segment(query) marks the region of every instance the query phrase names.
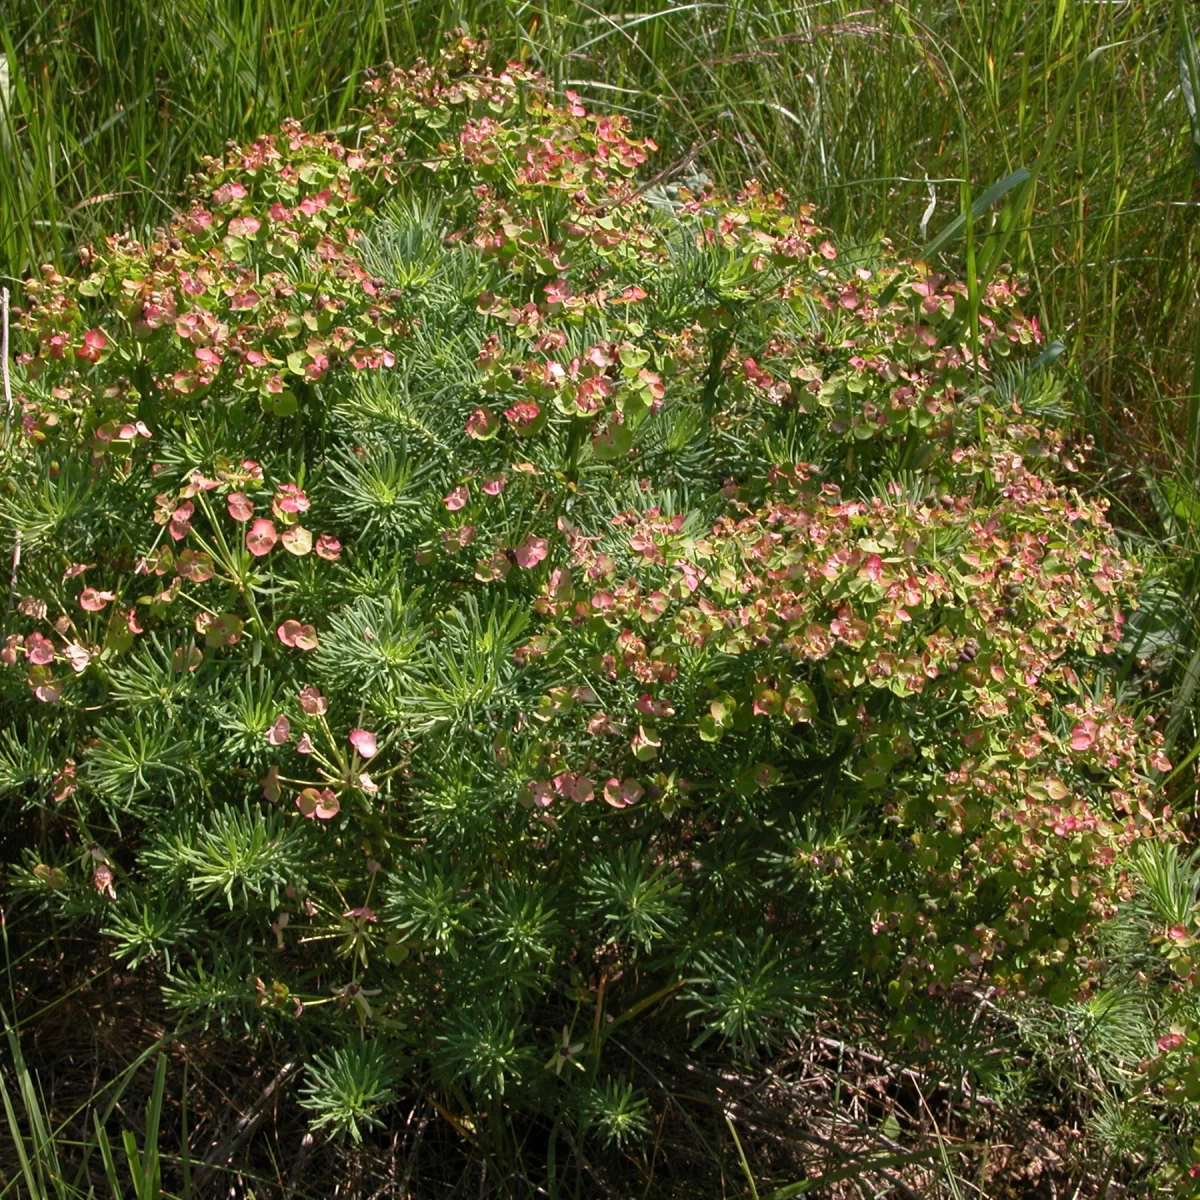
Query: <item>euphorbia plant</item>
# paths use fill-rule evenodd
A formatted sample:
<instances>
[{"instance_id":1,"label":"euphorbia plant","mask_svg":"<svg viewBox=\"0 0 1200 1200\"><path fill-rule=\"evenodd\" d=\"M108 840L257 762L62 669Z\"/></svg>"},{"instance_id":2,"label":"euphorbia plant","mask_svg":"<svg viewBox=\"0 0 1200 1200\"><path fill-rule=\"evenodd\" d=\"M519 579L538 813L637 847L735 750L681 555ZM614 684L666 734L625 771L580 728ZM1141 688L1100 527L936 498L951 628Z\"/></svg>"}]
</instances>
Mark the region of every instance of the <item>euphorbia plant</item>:
<instances>
[{"instance_id":1,"label":"euphorbia plant","mask_svg":"<svg viewBox=\"0 0 1200 1200\"><path fill-rule=\"evenodd\" d=\"M496 1112L500 1103L568 1108L610 1141L641 1125L632 1091L608 1077L605 1031L654 1010L669 1032L755 1055L847 995L920 1038L934 1038L945 998L963 985L1062 995L1095 982L1088 937L1126 895L1125 853L1141 839L1173 836L1152 781L1168 767L1152 722L1125 704L1104 671L1136 589L1100 506L1069 487L1064 439L1048 420L1056 385L1025 353L1041 336L1004 277L977 296L925 265L880 252L846 263L807 210L753 183L738 195L665 193L643 182L653 146L517 65L490 74L464 42L438 65L376 77L354 145L291 127L209 165L177 220L146 246L123 236L83 253L79 273L31 280L21 314L20 429L9 444L0 518L5 546L22 538L17 597L3 648L4 788L50 832L27 846L13 885L62 916L95 923L120 958L159 965L170 1003L214 1021L319 1023L354 1047L320 1067L370 1059L375 1096L391 1096L386 1047L405 1042L458 1105Z\"/></svg>"}]
</instances>

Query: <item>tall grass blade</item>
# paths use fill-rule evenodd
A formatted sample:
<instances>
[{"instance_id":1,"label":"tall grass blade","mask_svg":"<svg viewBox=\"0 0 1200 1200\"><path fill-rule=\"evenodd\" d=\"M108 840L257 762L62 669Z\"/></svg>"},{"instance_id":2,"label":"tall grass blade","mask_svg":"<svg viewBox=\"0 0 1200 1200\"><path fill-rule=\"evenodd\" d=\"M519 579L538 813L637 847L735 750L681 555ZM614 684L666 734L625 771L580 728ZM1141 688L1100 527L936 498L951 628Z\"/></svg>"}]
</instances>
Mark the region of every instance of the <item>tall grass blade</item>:
<instances>
[{"instance_id":1,"label":"tall grass blade","mask_svg":"<svg viewBox=\"0 0 1200 1200\"><path fill-rule=\"evenodd\" d=\"M113 1200L123 1200L123 1193L120 1178L107 1134L98 1113L93 1112L93 1118L96 1135L96 1143L99 1149Z\"/></svg>"},{"instance_id":2,"label":"tall grass blade","mask_svg":"<svg viewBox=\"0 0 1200 1200\"><path fill-rule=\"evenodd\" d=\"M1181 41L1179 53L1179 75L1181 91L1188 113L1191 128L1193 164L1200 170L1200 114L1197 109L1197 99L1200 95L1200 54L1191 30L1183 0L1176 0L1176 13ZM1193 477L1200 471L1200 322L1198 320L1192 354L1192 371L1190 393L1188 398L1185 428L1186 441Z\"/></svg>"},{"instance_id":3,"label":"tall grass blade","mask_svg":"<svg viewBox=\"0 0 1200 1200\"><path fill-rule=\"evenodd\" d=\"M1033 178L1032 173L1024 167L1020 167L992 185L968 207L970 216L975 219L981 217L995 204L1006 195ZM936 253L967 226L968 214L965 210L950 222L944 229L922 248L919 257L926 259Z\"/></svg>"},{"instance_id":4,"label":"tall grass blade","mask_svg":"<svg viewBox=\"0 0 1200 1200\"><path fill-rule=\"evenodd\" d=\"M28 1130L27 1134L20 1120L12 1097L0 1072L0 1099L3 1103L7 1123L31 1200L67 1200L71 1194L63 1178L58 1156L56 1134L48 1121L37 1085L27 1067L16 1031L11 1024L4 1009L0 1006L0 1018L3 1022L11 1065Z\"/></svg>"}]
</instances>

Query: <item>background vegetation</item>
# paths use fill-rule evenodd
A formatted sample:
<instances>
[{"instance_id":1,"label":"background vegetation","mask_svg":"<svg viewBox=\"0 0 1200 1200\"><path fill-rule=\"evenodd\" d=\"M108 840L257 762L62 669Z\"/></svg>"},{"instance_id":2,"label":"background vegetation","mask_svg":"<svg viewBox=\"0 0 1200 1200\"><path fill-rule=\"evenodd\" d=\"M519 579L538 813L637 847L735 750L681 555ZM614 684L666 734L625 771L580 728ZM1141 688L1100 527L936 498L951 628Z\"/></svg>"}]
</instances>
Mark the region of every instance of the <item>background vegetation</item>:
<instances>
[{"instance_id":1,"label":"background vegetation","mask_svg":"<svg viewBox=\"0 0 1200 1200\"><path fill-rule=\"evenodd\" d=\"M845 244L890 237L901 251L919 248L971 199L1022 166L1038 173L1013 216L1007 251L1016 268L1031 273L1044 326L1065 343L1071 364L1124 437L1184 428L1180 398L1191 391L1197 262L1193 247L1200 126L1188 122L1194 104L1180 74L1187 5L1166 0L1079 4L1065 0L938 0L869 4L843 0L619 4L320 0L100 0L87 4L10 0L0 18L9 65L9 151L14 165L0 179L0 243L10 276L44 260L60 262L81 242L129 223L137 229L161 219L198 159L297 115L315 129L348 123L365 67L429 54L453 26L483 29L505 57L520 57L597 105L628 113L673 159L688 153L722 185L756 175L814 203Z\"/></svg>"},{"instance_id":2,"label":"background vegetation","mask_svg":"<svg viewBox=\"0 0 1200 1200\"><path fill-rule=\"evenodd\" d=\"M310 129L353 127L365 68L432 54L455 25L486 29L499 55L523 58L596 109L622 112L664 148L658 160L731 186L753 175L814 203L844 250L891 241L901 253L916 253L961 217L937 252L964 278L987 279L1003 261L1026 275L1034 289L1026 304L1064 349L1057 363L1073 420L1100 445L1089 486L1113 499L1123 535L1149 568L1142 609L1118 671L1132 687L1163 699L1183 819L1191 818L1187 774L1196 741L1194 702L1199 674L1200 501L1195 488L1198 414L1195 221L1200 77L1183 2L1076 3L1072 0L914 0L910 3L629 3L620 5L390 2L383 0L105 0L53 3L11 0L0 13L5 69L0 74L0 271L13 286L40 262L73 267L77 246L124 226L143 230L171 215L173 199L204 158L296 116ZM1086 1011L1029 1020L1015 1041L1018 1066L1098 1097L1123 1058L1120 1038L1139 1026L1127 1007L1118 1021ZM34 1022L25 992L21 1004L32 1038L52 1042L57 1011L89 1012L111 1073L125 1050L121 1028L153 1032L162 1015L109 977L109 1011L68 1000L82 980L68 967L70 949L57 940L22 944L24 972L48 970L64 997ZM835 1126L842 1086L870 1096L873 1066L826 1029L825 1057L809 1046L814 1075L824 1073ZM696 1144L727 1170L733 1194L745 1183L741 1145L720 1120L692 1116ZM1159 879L1159 913L1188 910L1195 882L1177 863ZM1092 1112L1108 1123L1114 1165L1147 1135L1097 1100ZM230 1046L198 1033L189 1052L219 1092L218 1061ZM796 1101L786 1078L772 1085L774 1113L756 1110L760 1146L770 1146L778 1109ZM288 1058L263 1055L253 1095L288 1077ZM748 1077L726 1082L729 1113L762 1083ZM293 1184L294 1141L278 1144L277 1182ZM41 1103L31 1076L12 1115L30 1121ZM40 1054L42 1073L79 1064ZM674 1063L673 1087L686 1092L687 1067ZM162 1101L147 1069L142 1090L154 1105ZM948 1166L939 1188L967 1187ZM1047 1138L1046 1171L1064 1147Z\"/></svg>"}]
</instances>

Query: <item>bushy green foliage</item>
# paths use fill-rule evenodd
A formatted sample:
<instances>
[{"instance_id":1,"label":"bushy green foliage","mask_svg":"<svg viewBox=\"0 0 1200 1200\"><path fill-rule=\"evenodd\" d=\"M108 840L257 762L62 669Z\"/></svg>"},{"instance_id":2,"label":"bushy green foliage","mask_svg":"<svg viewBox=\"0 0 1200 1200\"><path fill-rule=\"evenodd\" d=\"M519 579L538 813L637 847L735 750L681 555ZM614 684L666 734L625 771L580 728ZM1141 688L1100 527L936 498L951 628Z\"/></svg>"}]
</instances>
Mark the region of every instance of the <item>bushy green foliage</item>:
<instances>
[{"instance_id":1,"label":"bushy green foliage","mask_svg":"<svg viewBox=\"0 0 1200 1200\"><path fill-rule=\"evenodd\" d=\"M517 65L493 75L464 40L438 64L373 79L364 121L346 142L292 126L208 164L180 218L148 246L120 236L85 252L76 276L48 270L25 289L16 417L0 504L0 545L21 555L0 680L7 725L0 775L10 814L28 813L20 893L65 919L93 922L125 962L161 964L166 1001L200 1021L313 1028L335 1044L313 1067L305 1101L321 1125L357 1137L410 1071L438 1082L472 1120L506 1105L559 1114L615 1146L646 1129L643 1099L607 1047L614 1030L653 1011L672 1036L754 1058L843 997L886 1014L898 1037L934 1050L955 993L988 986L1001 996L1085 997L1102 982L1093 938L1129 896L1130 852L1175 836L1155 793L1163 739L1103 670L1136 592L1100 505L1065 483L1077 463L1051 421L1059 400L1010 277L976 291L883 250L846 261L803 209L751 182L738 197L653 186L652 145Z\"/></svg>"}]
</instances>

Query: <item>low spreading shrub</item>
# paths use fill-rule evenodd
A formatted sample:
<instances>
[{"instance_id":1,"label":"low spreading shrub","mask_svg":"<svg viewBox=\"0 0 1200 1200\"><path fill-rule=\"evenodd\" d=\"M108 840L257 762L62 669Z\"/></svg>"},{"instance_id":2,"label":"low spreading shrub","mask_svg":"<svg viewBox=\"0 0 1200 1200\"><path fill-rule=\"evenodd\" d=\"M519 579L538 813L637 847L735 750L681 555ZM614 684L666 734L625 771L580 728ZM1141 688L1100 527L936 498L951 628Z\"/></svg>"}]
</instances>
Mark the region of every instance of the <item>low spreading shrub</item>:
<instances>
[{"instance_id":1,"label":"low spreading shrub","mask_svg":"<svg viewBox=\"0 0 1200 1200\"><path fill-rule=\"evenodd\" d=\"M361 126L337 139L291 126L207 164L174 223L144 242L123 234L82 252L79 272L29 280L19 312L16 400L0 509L16 600L0 655L0 781L24 856L9 880L23 902L100 931L116 960L159 974L167 1003L191 1020L319 1037L303 1100L318 1126L360 1136L408 1077L436 1083L472 1121L506 1106L561 1115L605 1144L624 1145L646 1130L645 1101L614 1036L629 1022L657 1019L665 1036L753 1058L843 1002L883 1014L897 1037L934 1054L961 995L1084 997L1103 978L1093 936L1130 896L1130 849L1175 835L1156 788L1162 738L1103 668L1136 594L1136 572L1119 554L1102 505L1069 486L1080 452L1057 431L1061 399L1010 277L977 290L883 249L839 254L806 210L751 182L737 197L674 186L621 116L594 115L520 66L489 74L465 40L435 65L375 77Z\"/></svg>"}]
</instances>

